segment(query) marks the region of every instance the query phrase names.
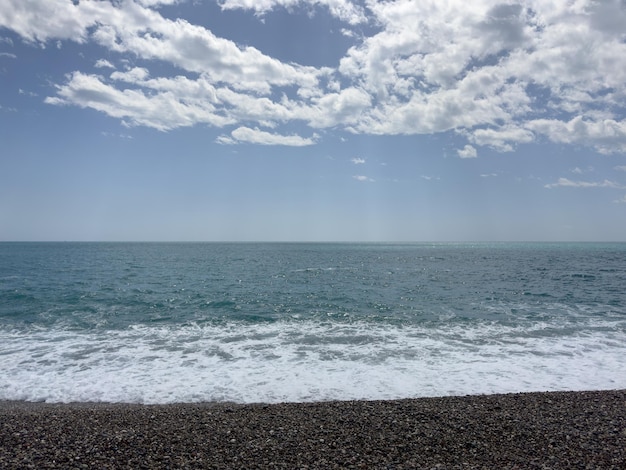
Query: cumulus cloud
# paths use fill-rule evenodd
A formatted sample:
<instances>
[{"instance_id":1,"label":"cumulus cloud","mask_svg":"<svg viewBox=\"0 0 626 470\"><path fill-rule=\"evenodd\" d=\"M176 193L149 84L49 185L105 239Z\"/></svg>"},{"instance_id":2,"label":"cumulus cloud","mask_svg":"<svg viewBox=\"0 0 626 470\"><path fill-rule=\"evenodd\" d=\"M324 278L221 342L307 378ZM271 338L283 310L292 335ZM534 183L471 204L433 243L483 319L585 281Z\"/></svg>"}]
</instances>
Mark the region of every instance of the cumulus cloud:
<instances>
[{"instance_id":1,"label":"cumulus cloud","mask_svg":"<svg viewBox=\"0 0 626 470\"><path fill-rule=\"evenodd\" d=\"M371 178L364 175L354 175L353 178L354 179L361 182L375 182L375 180Z\"/></svg>"},{"instance_id":2,"label":"cumulus cloud","mask_svg":"<svg viewBox=\"0 0 626 470\"><path fill-rule=\"evenodd\" d=\"M101 59L97 60L94 66L97 68L108 68L115 69L115 66L105 59Z\"/></svg>"},{"instance_id":3,"label":"cumulus cloud","mask_svg":"<svg viewBox=\"0 0 626 470\"><path fill-rule=\"evenodd\" d=\"M120 119L127 125L139 125L151 127L163 131L203 123L221 127L233 123L233 120L221 115L217 112L210 99L210 90L203 90L209 98L186 101L167 91L167 85L172 83L168 80L164 85L165 90L159 89L157 83L153 93L147 93L140 89L129 88L119 89L111 84L107 83L99 76L74 72L69 78L68 83L59 87L57 96L45 98L46 103L57 105L77 105L84 108L90 108ZM179 88L185 91L184 84Z\"/></svg>"},{"instance_id":4,"label":"cumulus cloud","mask_svg":"<svg viewBox=\"0 0 626 470\"><path fill-rule=\"evenodd\" d=\"M289 137L290 131L278 129L293 122L308 126L313 134L317 129L335 128L354 133L382 135L413 135L454 131L468 142L458 153L461 158L474 157L483 145L505 153L543 138L566 145L586 146L604 154L626 153L626 44L623 26L626 22L626 4L621 0L578 0L574 2L543 0L504 1L498 0L421 0L360 1L352 0L219 0L221 9L237 9L263 16L280 7L292 11L303 7L308 13L323 8L349 28L366 25L355 34L344 28L354 43L337 63L322 68L281 61L250 45L239 44L187 19L165 16L169 10L161 7L177 0L98 0L75 2L64 0L4 0L0 5L0 26L12 31L25 41L44 46L68 40L81 44L93 43L120 57L141 61L141 67L118 70L104 58L96 62L96 68L116 70L108 77L90 75L84 70L67 70L67 80L57 84L56 94L45 99L49 104L77 106L97 110L130 125L141 125L163 130L192 125L233 126L254 131L263 128L277 129L270 136ZM231 134L222 140L241 141ZM260 143L269 138L255 133ZM151 67L152 63L165 64L170 67ZM167 74L164 69L175 70L177 75Z\"/></svg>"},{"instance_id":5,"label":"cumulus cloud","mask_svg":"<svg viewBox=\"0 0 626 470\"><path fill-rule=\"evenodd\" d=\"M543 187L550 189L560 187L585 188L603 188L624 189L624 186L610 180L606 180L599 182L573 181L566 178L559 178L556 183L547 184Z\"/></svg>"},{"instance_id":6,"label":"cumulus cloud","mask_svg":"<svg viewBox=\"0 0 626 470\"><path fill-rule=\"evenodd\" d=\"M593 116L599 106L609 114L621 111L610 90L625 88L618 82L624 79L626 45L622 40L622 32L615 29L611 32L594 27L595 2L582 1L571 4L537 1L516 5L487 1L412 2L400 1L371 3L371 9L384 27L380 33L366 39L361 46L353 47L341 62L339 71L359 79L365 89L384 99L383 104L366 118L359 129L379 133L423 133L463 129L471 142L477 145L488 145L502 151L511 151L516 144L534 142L536 131L558 142L575 140L571 133L557 131L559 125L566 127L569 121L552 118L555 127L548 129L534 115L573 114L569 119L588 122L587 134L578 143L593 146L605 153L623 151L620 121L610 118L599 124ZM624 11L624 5L614 1L612 10ZM407 88L398 88L398 82L410 82Z\"/></svg>"},{"instance_id":7,"label":"cumulus cloud","mask_svg":"<svg viewBox=\"0 0 626 470\"><path fill-rule=\"evenodd\" d=\"M527 125L527 127L537 132L548 136L552 141L561 143L572 144L583 144L595 147L598 152L606 154L612 153L617 151L622 152L626 152L626 120L617 121L613 119L596 120L590 119L585 119L580 115L566 122L555 119L541 119L530 121Z\"/></svg>"},{"instance_id":8,"label":"cumulus cloud","mask_svg":"<svg viewBox=\"0 0 626 470\"><path fill-rule=\"evenodd\" d=\"M458 149L457 152L460 158L476 158L477 156L477 151L473 146L469 145L464 145L466 146L462 149Z\"/></svg>"},{"instance_id":9,"label":"cumulus cloud","mask_svg":"<svg viewBox=\"0 0 626 470\"><path fill-rule=\"evenodd\" d=\"M317 136L314 135L312 138L306 138L296 135L281 135L261 130L257 128L252 129L245 127L239 127L231 132L230 136L219 136L216 142L224 144L249 143L264 145L279 145L300 147L314 144Z\"/></svg>"},{"instance_id":10,"label":"cumulus cloud","mask_svg":"<svg viewBox=\"0 0 626 470\"><path fill-rule=\"evenodd\" d=\"M310 104L302 109L301 117L309 121L312 126L318 128L326 128L341 125L348 127L353 125L357 125L365 112L371 107L371 96L361 89L350 87L336 93L330 92L318 97L312 97Z\"/></svg>"},{"instance_id":11,"label":"cumulus cloud","mask_svg":"<svg viewBox=\"0 0 626 470\"><path fill-rule=\"evenodd\" d=\"M49 40L67 39L82 43L88 41L88 29L96 25L100 18L104 18L108 15L120 17L119 12L109 1L74 2L63 0L5 0L0 7L0 25L17 33L26 41L44 43Z\"/></svg>"},{"instance_id":12,"label":"cumulus cloud","mask_svg":"<svg viewBox=\"0 0 626 470\"><path fill-rule=\"evenodd\" d=\"M146 6L150 6L169 5L174 4L179 2L182 0L138 0L142 5Z\"/></svg>"},{"instance_id":13,"label":"cumulus cloud","mask_svg":"<svg viewBox=\"0 0 626 470\"><path fill-rule=\"evenodd\" d=\"M350 160L352 163L356 165L361 164L365 164L366 160L362 158L356 157Z\"/></svg>"},{"instance_id":14,"label":"cumulus cloud","mask_svg":"<svg viewBox=\"0 0 626 470\"><path fill-rule=\"evenodd\" d=\"M218 0L218 2L223 9L240 9L253 10L257 15L262 15L278 7L287 8L301 7L309 5L318 5L326 7L332 15L350 24L358 24L368 21L363 8L348 0L244 0Z\"/></svg>"},{"instance_id":15,"label":"cumulus cloud","mask_svg":"<svg viewBox=\"0 0 626 470\"><path fill-rule=\"evenodd\" d=\"M476 145L491 147L502 152L510 152L514 150L514 144L530 143L536 138L531 131L510 125L497 128L480 128L468 132L469 140Z\"/></svg>"},{"instance_id":16,"label":"cumulus cloud","mask_svg":"<svg viewBox=\"0 0 626 470\"><path fill-rule=\"evenodd\" d=\"M134 67L124 72L113 72L110 76L111 79L116 80L132 83L139 83L144 82L149 76L149 72L146 68L140 67Z\"/></svg>"}]
</instances>

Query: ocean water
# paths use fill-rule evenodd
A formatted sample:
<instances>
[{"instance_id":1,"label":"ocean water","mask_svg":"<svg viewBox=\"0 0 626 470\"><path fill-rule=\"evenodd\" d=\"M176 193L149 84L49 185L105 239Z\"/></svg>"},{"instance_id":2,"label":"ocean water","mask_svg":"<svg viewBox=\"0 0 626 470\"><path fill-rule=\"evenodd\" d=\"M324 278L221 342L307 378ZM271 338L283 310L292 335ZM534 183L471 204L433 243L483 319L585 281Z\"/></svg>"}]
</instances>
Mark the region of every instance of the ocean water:
<instances>
[{"instance_id":1,"label":"ocean water","mask_svg":"<svg viewBox=\"0 0 626 470\"><path fill-rule=\"evenodd\" d=\"M0 399L57 402L79 401L157 403L213 401L264 402L378 399L531 391L613 389L626 388L626 244L445 244L119 243L0 243Z\"/></svg>"}]
</instances>

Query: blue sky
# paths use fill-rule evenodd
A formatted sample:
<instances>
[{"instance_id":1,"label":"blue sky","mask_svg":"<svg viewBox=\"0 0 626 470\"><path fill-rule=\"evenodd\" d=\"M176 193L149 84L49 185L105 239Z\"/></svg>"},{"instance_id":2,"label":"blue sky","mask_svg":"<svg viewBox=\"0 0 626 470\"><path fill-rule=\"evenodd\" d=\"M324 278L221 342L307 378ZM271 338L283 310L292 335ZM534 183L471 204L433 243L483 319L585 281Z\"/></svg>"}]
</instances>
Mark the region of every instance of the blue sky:
<instances>
[{"instance_id":1,"label":"blue sky","mask_svg":"<svg viewBox=\"0 0 626 470\"><path fill-rule=\"evenodd\" d=\"M352 241L479 241L483 240L626 241L626 3L622 0L450 0L446 1L298 0L4 0L0 5L0 240Z\"/></svg>"}]
</instances>

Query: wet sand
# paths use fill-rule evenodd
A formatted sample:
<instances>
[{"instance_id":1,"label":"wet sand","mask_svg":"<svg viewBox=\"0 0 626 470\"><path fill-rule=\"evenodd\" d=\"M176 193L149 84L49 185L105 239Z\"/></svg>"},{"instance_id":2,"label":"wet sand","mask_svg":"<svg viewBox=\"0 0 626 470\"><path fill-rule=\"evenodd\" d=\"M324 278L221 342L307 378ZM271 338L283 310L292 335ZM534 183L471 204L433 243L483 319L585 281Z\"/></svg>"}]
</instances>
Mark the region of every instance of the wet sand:
<instances>
[{"instance_id":1,"label":"wet sand","mask_svg":"<svg viewBox=\"0 0 626 470\"><path fill-rule=\"evenodd\" d=\"M626 390L613 391L531 393L399 400L240 405L223 403L156 405L100 404L50 404L0 401L0 469L50 468L126 469L179 468L250 469L259 468L312 469L343 468L404 469L412 468L567 469L581 468L626 469Z\"/></svg>"}]
</instances>

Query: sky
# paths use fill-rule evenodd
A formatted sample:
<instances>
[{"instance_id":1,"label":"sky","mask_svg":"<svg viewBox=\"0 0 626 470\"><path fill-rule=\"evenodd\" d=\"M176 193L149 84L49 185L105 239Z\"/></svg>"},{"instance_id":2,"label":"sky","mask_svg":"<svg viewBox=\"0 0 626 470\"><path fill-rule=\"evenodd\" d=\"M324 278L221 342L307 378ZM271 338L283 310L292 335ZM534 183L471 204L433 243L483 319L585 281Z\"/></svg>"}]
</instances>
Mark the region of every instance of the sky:
<instances>
[{"instance_id":1,"label":"sky","mask_svg":"<svg viewBox=\"0 0 626 470\"><path fill-rule=\"evenodd\" d=\"M626 0L82 0L3 0L0 4L0 241L626 241Z\"/></svg>"}]
</instances>

